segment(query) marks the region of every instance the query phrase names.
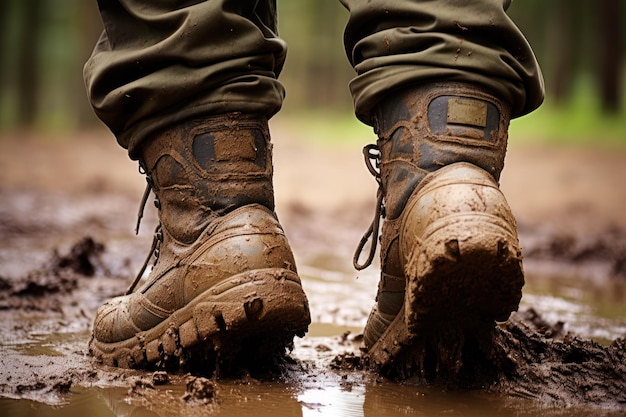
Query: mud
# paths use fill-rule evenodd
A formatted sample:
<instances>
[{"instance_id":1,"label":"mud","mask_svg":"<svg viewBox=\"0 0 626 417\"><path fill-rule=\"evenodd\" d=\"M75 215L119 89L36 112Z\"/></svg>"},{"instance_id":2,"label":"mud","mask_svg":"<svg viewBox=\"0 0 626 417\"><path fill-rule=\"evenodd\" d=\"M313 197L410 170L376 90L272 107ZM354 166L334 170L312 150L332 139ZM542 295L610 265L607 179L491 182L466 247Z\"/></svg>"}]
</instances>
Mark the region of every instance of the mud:
<instances>
[{"instance_id":1,"label":"mud","mask_svg":"<svg viewBox=\"0 0 626 417\"><path fill-rule=\"evenodd\" d=\"M503 349L501 355L507 355L500 360L512 369L507 374L507 380L500 380L494 389L507 394L534 399L544 403L550 403L563 407L580 404L595 404L601 406L626 406L626 340L622 338L614 340L610 346L604 346L569 333L563 334L562 323L550 324L545 322L532 308L520 314L499 328L498 343Z\"/></svg>"},{"instance_id":2,"label":"mud","mask_svg":"<svg viewBox=\"0 0 626 417\"><path fill-rule=\"evenodd\" d=\"M402 356L393 369L386 371L390 377L417 386L435 386L450 390L483 390L500 395L529 399L550 407L567 407L593 404L599 407L626 407L626 340L620 338L605 346L563 331L563 323L548 324L533 308L514 313L507 322L497 326L493 334L486 333L475 339L464 339L460 347L462 358L454 372L434 360L445 354L441 351L418 356L419 363L415 363L416 357ZM346 371L371 369L367 355L356 355L348 353L337 355L331 363L331 368Z\"/></svg>"},{"instance_id":3,"label":"mud","mask_svg":"<svg viewBox=\"0 0 626 417\"><path fill-rule=\"evenodd\" d=\"M49 260L40 267L30 271L24 276L12 280L0 276L0 309L16 309L45 311L49 310L60 311L59 298L55 295L68 295L77 288L79 279L93 277L97 271L102 275L105 270L99 255L106 249L103 244L95 241L90 237L86 237L72 245L68 254L59 254L55 248Z\"/></svg>"},{"instance_id":4,"label":"mud","mask_svg":"<svg viewBox=\"0 0 626 417\"><path fill-rule=\"evenodd\" d=\"M537 260L546 260L564 263L574 266L583 266L593 264L603 264L607 269L604 273L615 277L626 278L626 237L620 229L614 226L608 226L597 235L580 236L571 232L557 232L553 230L543 231L531 226L524 226L524 234L534 236L529 239L529 244L525 251L525 256Z\"/></svg>"},{"instance_id":5,"label":"mud","mask_svg":"<svg viewBox=\"0 0 626 417\"><path fill-rule=\"evenodd\" d=\"M30 410L30 415L91 415L94 408L118 415L300 415L442 415L622 415L626 407L625 319L626 281L624 274L626 231L616 199L623 198L618 173L623 171L625 156L574 151L545 165L535 149L515 151L509 179L503 178L503 186L518 217L527 279L521 310L494 332L495 348L487 353L467 352L474 362L459 381L440 380L431 374L415 375L403 382L379 376L369 369L360 333L374 298L377 278L376 266L356 274L351 267L351 254L371 216L375 190L357 152L333 154L276 139L277 211L295 252L301 277L312 307L313 324L305 339L296 339L293 352L285 356L272 369L259 372L241 366L235 374L215 380L198 369L172 373L125 370L98 365L86 352L94 313L103 301L124 291L146 255L156 217L148 210L139 237L133 237L134 219L144 182L121 152L100 136L66 144L5 140L2 145L0 253L0 414L17 415ZM546 172L561 164L567 174L582 160L614 174L603 179L615 187L612 195L581 196L585 209L569 195L555 202L536 198L515 187L531 161ZM319 157L329 160L329 165L347 168L346 173L317 172L316 187L301 181L296 189L289 181L299 181L309 163ZM351 184L363 182L363 189L340 192L346 187L338 178ZM564 184L546 181L557 196ZM29 159L33 165L26 174L20 162ZM580 193L587 191L587 181L578 185Z\"/></svg>"}]
</instances>

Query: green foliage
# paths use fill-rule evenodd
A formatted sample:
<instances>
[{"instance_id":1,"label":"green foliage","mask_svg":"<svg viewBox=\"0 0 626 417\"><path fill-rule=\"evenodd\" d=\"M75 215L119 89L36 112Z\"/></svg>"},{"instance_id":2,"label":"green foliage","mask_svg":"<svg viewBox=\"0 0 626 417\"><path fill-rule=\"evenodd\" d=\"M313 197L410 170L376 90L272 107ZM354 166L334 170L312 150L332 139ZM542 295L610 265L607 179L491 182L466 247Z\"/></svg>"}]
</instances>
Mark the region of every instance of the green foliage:
<instances>
[{"instance_id":1,"label":"green foliage","mask_svg":"<svg viewBox=\"0 0 626 417\"><path fill-rule=\"evenodd\" d=\"M358 121L351 111L338 111L332 112L327 110L307 108L300 111L291 111L277 115L270 123L280 125L282 131L293 132L290 139L319 145L325 147L331 147L336 148L341 147L354 149L376 141L376 137L372 128Z\"/></svg>"},{"instance_id":2,"label":"green foliage","mask_svg":"<svg viewBox=\"0 0 626 417\"><path fill-rule=\"evenodd\" d=\"M65 130L95 123L95 117L89 107L82 79L82 67L101 30L96 1L74 0L4 0L0 6L0 51L4 57L12 58L0 60L0 129L33 128Z\"/></svg>"},{"instance_id":3,"label":"green foliage","mask_svg":"<svg viewBox=\"0 0 626 417\"><path fill-rule=\"evenodd\" d=\"M626 108L616 114L607 113L603 111L598 97L594 92L590 77L580 76L571 94L571 99L564 103L557 106L549 96L543 105L533 113L512 121L510 131L511 143L546 142L568 144L582 144L595 146L626 147Z\"/></svg>"},{"instance_id":4,"label":"green foliage","mask_svg":"<svg viewBox=\"0 0 626 417\"><path fill-rule=\"evenodd\" d=\"M310 1L278 1L279 11L279 33L287 42L289 46L286 64L280 78L287 90L287 97L283 110L288 113L298 112L303 108L325 109L331 112L348 112L352 110L352 102L348 86L349 81L354 77L354 71L348 61L343 45L343 30L349 13L336 0Z\"/></svg>"}]
</instances>

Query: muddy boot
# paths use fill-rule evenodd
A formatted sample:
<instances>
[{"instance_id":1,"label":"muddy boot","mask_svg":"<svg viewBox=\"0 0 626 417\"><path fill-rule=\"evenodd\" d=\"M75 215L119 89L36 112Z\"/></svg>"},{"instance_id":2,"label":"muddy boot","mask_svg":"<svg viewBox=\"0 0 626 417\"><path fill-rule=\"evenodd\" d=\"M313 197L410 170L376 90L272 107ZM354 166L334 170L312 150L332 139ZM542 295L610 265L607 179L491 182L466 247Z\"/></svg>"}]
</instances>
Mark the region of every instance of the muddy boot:
<instances>
[{"instance_id":1,"label":"muddy boot","mask_svg":"<svg viewBox=\"0 0 626 417\"><path fill-rule=\"evenodd\" d=\"M359 269L369 265L376 245L379 216L384 218L381 236L381 277L376 301L364 330L364 340L372 366L387 374L457 374L463 365L463 349L470 339L487 349L496 321L504 321L518 306L524 281L521 255L514 218L498 184L505 157L510 108L494 96L473 86L456 83L444 83L418 87L383 102L376 116L377 146L366 147L366 158L380 185L378 210L373 225L362 241L355 257L355 266ZM360 265L358 257L369 235L374 235L369 260Z\"/></svg>"},{"instance_id":2,"label":"muddy boot","mask_svg":"<svg viewBox=\"0 0 626 417\"><path fill-rule=\"evenodd\" d=\"M236 113L199 120L189 121L161 133L141 149L140 165L145 171L149 187L155 192L160 224L155 233L154 254L156 261L144 284L135 290L137 278L125 296L114 298L98 309L89 352L106 364L124 367L158 367L177 368L182 365L201 363L208 370L218 362L226 362L230 356L243 351L261 361L271 359L257 356L280 351L291 345L294 335L304 336L310 322L308 303L297 274L294 258L284 233L274 213L271 150L267 121Z\"/></svg>"}]
</instances>

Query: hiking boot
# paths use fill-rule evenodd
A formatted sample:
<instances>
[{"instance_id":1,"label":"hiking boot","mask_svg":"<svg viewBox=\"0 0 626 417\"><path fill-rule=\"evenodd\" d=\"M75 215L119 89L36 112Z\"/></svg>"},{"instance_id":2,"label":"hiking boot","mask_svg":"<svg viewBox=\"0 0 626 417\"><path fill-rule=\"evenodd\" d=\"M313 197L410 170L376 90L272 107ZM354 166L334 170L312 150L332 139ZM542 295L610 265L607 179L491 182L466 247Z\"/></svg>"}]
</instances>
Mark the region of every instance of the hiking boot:
<instances>
[{"instance_id":1,"label":"hiking boot","mask_svg":"<svg viewBox=\"0 0 626 417\"><path fill-rule=\"evenodd\" d=\"M497 321L503 321L518 308L524 282L521 255L514 217L497 184L505 158L510 107L490 94L474 86L458 83L443 83L421 86L398 95L382 103L375 117L375 128L379 138L376 146L371 145L365 148L366 160L379 182L379 201L375 220L359 246L355 259L357 270L366 267L371 261L376 246L379 216L384 218L381 235L381 274L376 301L364 329L364 341L372 365L384 373L425 373L427 369L455 373L462 365L463 344L472 338L488 338ZM374 236L370 255L364 264L359 264L359 254L369 236ZM437 363L426 364L426 358Z\"/></svg>"},{"instance_id":2,"label":"hiking boot","mask_svg":"<svg viewBox=\"0 0 626 417\"><path fill-rule=\"evenodd\" d=\"M234 354L244 348L264 352L283 351L292 344L293 336L304 336L310 322L308 302L301 286L291 249L274 212L271 151L267 120L238 114L228 114L183 123L159 134L141 149L140 164L149 182L143 205L151 188L155 193L160 223L156 230L153 247L155 263L144 284L135 289L144 271L144 267L125 295L108 301L97 311L89 351L107 365L138 368L155 367L175 368L202 360L210 366L219 358Z\"/></svg>"}]
</instances>

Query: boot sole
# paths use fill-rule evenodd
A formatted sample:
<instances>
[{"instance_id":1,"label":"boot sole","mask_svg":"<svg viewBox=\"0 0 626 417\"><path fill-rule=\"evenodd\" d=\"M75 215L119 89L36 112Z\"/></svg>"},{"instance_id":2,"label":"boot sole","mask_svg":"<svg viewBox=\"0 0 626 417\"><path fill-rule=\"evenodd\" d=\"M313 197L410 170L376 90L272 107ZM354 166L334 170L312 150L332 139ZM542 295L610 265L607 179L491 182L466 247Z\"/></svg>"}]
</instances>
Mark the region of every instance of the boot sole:
<instances>
[{"instance_id":1,"label":"boot sole","mask_svg":"<svg viewBox=\"0 0 626 417\"><path fill-rule=\"evenodd\" d=\"M235 353L239 349L251 347L249 341L254 340L254 347L264 351L283 351L292 344L294 336L304 337L310 323L308 303L297 274L289 270L275 268L251 271L237 275L204 292L184 307L176 311L157 326L138 333L130 339L113 343L104 343L92 338L89 345L90 353L105 365L129 368L163 367L178 363L181 367L190 359L189 354L204 356L204 360L215 361L221 352Z\"/></svg>"},{"instance_id":2,"label":"boot sole","mask_svg":"<svg viewBox=\"0 0 626 417\"><path fill-rule=\"evenodd\" d=\"M475 329L495 326L495 321L505 321L512 311L517 310L521 298L524 281L521 252L517 239L503 221L495 216L484 213L472 213L446 217L433 224L420 246L409 258L405 271L407 278L407 287L404 306L384 334L368 351L371 365L384 373L388 372L396 366L405 366L398 362L410 357L411 350L421 349L425 342L423 338L434 333L452 329L462 335L470 335Z\"/></svg>"}]
</instances>

